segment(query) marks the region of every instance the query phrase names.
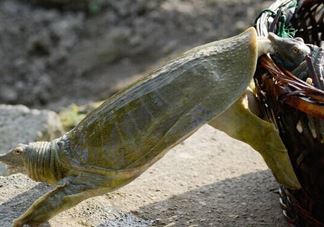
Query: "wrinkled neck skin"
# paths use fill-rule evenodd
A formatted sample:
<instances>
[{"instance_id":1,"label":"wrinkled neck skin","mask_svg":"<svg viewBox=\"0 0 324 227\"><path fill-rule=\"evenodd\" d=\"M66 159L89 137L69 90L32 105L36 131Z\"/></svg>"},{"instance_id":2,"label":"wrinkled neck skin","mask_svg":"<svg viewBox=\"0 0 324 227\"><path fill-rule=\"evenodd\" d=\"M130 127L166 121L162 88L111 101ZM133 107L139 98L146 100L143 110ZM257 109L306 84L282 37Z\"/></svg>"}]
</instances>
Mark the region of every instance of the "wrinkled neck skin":
<instances>
[{"instance_id":1,"label":"wrinkled neck skin","mask_svg":"<svg viewBox=\"0 0 324 227\"><path fill-rule=\"evenodd\" d=\"M270 53L270 54L274 53L274 49L273 48L270 40L266 37L259 37L261 36L257 37L257 43L258 53L258 57L262 56L261 55Z\"/></svg>"},{"instance_id":2,"label":"wrinkled neck skin","mask_svg":"<svg viewBox=\"0 0 324 227\"><path fill-rule=\"evenodd\" d=\"M59 139L48 142L39 142L31 143L28 145L30 149L28 151L24 159L24 163L28 176L32 179L36 181L40 181L45 182L52 184L56 184L58 180L62 179L64 176L64 169L59 160L58 154L59 148L58 143Z\"/></svg>"}]
</instances>

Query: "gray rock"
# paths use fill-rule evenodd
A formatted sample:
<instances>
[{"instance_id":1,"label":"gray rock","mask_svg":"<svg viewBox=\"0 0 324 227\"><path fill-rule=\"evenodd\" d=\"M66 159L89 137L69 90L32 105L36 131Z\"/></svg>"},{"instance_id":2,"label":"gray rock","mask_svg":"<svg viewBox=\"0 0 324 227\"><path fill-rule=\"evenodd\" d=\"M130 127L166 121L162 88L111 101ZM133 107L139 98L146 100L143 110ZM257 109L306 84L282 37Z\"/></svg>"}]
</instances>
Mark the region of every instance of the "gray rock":
<instances>
[{"instance_id":1,"label":"gray rock","mask_svg":"<svg viewBox=\"0 0 324 227\"><path fill-rule=\"evenodd\" d=\"M30 109L24 106L20 105L15 106L7 105L0 105L0 154L5 153L6 151L19 143L26 143L39 140L48 140L53 139L61 135L63 132L62 126L59 118L57 114L51 111L45 110L38 110ZM4 170L4 166L0 164L0 175Z\"/></svg>"},{"instance_id":2,"label":"gray rock","mask_svg":"<svg viewBox=\"0 0 324 227\"><path fill-rule=\"evenodd\" d=\"M273 1L246 0L242 1L234 0L186 0L117 0L22 0L18 1L6 0L0 0L0 60L0 103L23 104L34 108L45 107L49 109L58 110L73 103L80 105L105 98L116 92L116 87L120 88L126 86L145 72L150 69L156 68L162 62L170 58L169 54L174 56L197 45L235 35L248 27L261 10L268 7ZM53 83L43 83L42 79L45 75ZM102 12L95 15L85 12L87 8L92 12ZM36 2L47 7L36 6L30 2ZM76 10L59 10L63 8Z\"/></svg>"}]
</instances>

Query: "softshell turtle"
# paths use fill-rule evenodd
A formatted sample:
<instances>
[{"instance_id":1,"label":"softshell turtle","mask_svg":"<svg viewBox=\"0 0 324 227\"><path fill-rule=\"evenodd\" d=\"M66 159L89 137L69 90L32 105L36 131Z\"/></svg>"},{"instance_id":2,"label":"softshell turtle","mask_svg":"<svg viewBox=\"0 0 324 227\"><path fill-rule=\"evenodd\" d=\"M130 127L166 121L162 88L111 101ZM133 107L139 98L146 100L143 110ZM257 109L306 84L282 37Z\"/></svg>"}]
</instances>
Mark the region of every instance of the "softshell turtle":
<instances>
[{"instance_id":1,"label":"softshell turtle","mask_svg":"<svg viewBox=\"0 0 324 227\"><path fill-rule=\"evenodd\" d=\"M188 137L205 123L211 122L212 126L222 129L234 137L254 145L263 155L270 167L276 174L278 181L292 188L298 188L299 184L291 168L287 154L278 135L273 126L259 119L244 107L245 92L255 72L258 56L274 51L268 38L258 38L254 28L250 28L243 33L231 38L214 42L194 48L133 84L124 90L110 98L87 116L73 129L61 137L49 142L36 142L18 146L0 157L0 161L8 164L11 170L25 173L34 180L58 185L55 189L36 200L32 206L14 222L14 226L22 226L26 224L36 224L44 222L58 213L71 207L85 199L115 190L133 180L164 155L168 150ZM231 123L232 113L246 117L248 123L236 119ZM220 115L229 124L222 124L214 118ZM244 131L244 127L250 127L249 131ZM242 129L244 133L233 129Z\"/></svg>"}]
</instances>

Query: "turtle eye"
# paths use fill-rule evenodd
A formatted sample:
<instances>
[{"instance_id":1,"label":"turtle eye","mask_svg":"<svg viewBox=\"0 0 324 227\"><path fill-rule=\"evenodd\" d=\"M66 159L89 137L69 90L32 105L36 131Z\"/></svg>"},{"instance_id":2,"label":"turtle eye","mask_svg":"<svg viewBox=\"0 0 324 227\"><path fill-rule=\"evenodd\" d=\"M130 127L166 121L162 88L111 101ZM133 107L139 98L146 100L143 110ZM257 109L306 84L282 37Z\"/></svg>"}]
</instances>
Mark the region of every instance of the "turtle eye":
<instances>
[{"instance_id":1,"label":"turtle eye","mask_svg":"<svg viewBox=\"0 0 324 227\"><path fill-rule=\"evenodd\" d=\"M18 147L14 149L13 152L18 155L19 155L23 153L23 149L20 147Z\"/></svg>"},{"instance_id":2,"label":"turtle eye","mask_svg":"<svg viewBox=\"0 0 324 227\"><path fill-rule=\"evenodd\" d=\"M292 48L292 52L295 54L299 54L300 51L298 47L296 46L295 46Z\"/></svg>"}]
</instances>

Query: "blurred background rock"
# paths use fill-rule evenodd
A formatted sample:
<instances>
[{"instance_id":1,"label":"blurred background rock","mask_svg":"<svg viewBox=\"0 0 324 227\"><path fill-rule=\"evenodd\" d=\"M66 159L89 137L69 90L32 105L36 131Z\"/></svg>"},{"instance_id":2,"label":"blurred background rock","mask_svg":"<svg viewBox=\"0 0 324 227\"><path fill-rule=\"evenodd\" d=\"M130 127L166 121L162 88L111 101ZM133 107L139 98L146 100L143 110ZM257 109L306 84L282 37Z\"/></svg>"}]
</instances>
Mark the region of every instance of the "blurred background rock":
<instances>
[{"instance_id":1,"label":"blurred background rock","mask_svg":"<svg viewBox=\"0 0 324 227\"><path fill-rule=\"evenodd\" d=\"M22 104L35 108L45 108L57 111L73 103L80 105L108 97L124 86L142 75L146 71L155 67L180 52L200 44L230 36L238 33L250 26L260 10L268 6L271 1L249 0L150 0L83 0L79 1L71 0L0 0L0 103L9 104Z\"/></svg>"}]
</instances>

